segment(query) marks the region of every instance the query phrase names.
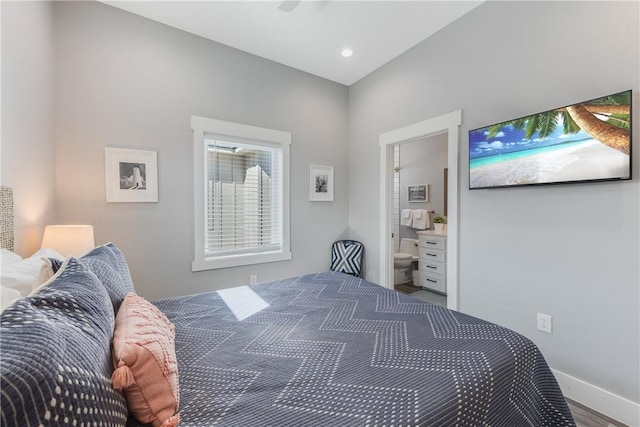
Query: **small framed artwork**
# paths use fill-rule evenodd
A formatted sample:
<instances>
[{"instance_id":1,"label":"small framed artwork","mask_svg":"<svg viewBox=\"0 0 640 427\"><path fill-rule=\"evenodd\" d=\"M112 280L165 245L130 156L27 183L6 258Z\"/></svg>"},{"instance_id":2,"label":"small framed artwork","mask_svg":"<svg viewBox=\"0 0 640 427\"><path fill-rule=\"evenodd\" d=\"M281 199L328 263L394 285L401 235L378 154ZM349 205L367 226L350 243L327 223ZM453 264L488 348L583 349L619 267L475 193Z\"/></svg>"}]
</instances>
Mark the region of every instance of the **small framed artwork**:
<instances>
[{"instance_id":1,"label":"small framed artwork","mask_svg":"<svg viewBox=\"0 0 640 427\"><path fill-rule=\"evenodd\" d=\"M328 166L310 165L310 201L334 201L333 191L334 187L333 176L333 167Z\"/></svg>"},{"instance_id":2,"label":"small framed artwork","mask_svg":"<svg viewBox=\"0 0 640 427\"><path fill-rule=\"evenodd\" d=\"M406 188L408 188L407 198L408 202L428 202L428 184L422 184L420 185L410 185Z\"/></svg>"},{"instance_id":3,"label":"small framed artwork","mask_svg":"<svg viewBox=\"0 0 640 427\"><path fill-rule=\"evenodd\" d=\"M106 198L107 202L123 203L130 202L158 202L157 151L105 147Z\"/></svg>"}]
</instances>

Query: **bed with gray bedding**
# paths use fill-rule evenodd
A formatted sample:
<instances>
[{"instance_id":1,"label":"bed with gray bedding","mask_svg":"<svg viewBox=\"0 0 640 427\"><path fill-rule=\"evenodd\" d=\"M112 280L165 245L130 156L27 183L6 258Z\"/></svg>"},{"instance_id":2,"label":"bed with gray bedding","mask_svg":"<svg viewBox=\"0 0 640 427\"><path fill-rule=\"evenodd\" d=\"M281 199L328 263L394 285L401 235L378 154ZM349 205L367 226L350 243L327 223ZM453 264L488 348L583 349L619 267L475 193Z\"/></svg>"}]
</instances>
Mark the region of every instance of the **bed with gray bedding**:
<instances>
[{"instance_id":1,"label":"bed with gray bedding","mask_svg":"<svg viewBox=\"0 0 640 427\"><path fill-rule=\"evenodd\" d=\"M416 299L343 273L325 272L271 282L155 301L155 305L175 324L175 351L178 364L181 426L566 426L575 425L552 373L533 342L508 329ZM47 285L3 310L0 323L0 381L2 388L0 422L4 427L76 425L106 426L139 425L129 413L123 396L110 385L114 367L111 350L115 314L125 295L134 290L123 253L111 243L97 248L80 259L68 258Z\"/></svg>"},{"instance_id":2,"label":"bed with gray bedding","mask_svg":"<svg viewBox=\"0 0 640 427\"><path fill-rule=\"evenodd\" d=\"M392 291L361 279L341 273L325 272L260 284L160 300L154 303L175 325L175 348L179 372L180 426L503 426L575 426L574 422L557 383L539 350L532 342L514 331ZM135 291L124 255L113 243L97 247L81 259L68 258L47 284L3 310L0 320L0 426L138 426L121 392L112 389L111 376L114 370L111 349L115 315L126 293ZM2 188L2 229L9 228L11 193ZM13 244L12 232L1 239L3 249Z\"/></svg>"}]
</instances>

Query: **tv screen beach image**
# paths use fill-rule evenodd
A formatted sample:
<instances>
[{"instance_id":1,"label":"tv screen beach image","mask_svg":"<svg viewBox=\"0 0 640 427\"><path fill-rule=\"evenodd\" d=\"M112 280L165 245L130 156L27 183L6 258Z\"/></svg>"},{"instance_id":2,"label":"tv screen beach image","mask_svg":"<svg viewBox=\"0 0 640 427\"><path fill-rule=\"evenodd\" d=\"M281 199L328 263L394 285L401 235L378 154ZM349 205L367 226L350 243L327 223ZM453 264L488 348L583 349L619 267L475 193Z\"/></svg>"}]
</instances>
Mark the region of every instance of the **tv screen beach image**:
<instances>
[{"instance_id":1,"label":"tv screen beach image","mask_svg":"<svg viewBox=\"0 0 640 427\"><path fill-rule=\"evenodd\" d=\"M620 93L504 122L478 129L469 131L470 189L539 184L630 178L631 124L631 90Z\"/></svg>"}]
</instances>

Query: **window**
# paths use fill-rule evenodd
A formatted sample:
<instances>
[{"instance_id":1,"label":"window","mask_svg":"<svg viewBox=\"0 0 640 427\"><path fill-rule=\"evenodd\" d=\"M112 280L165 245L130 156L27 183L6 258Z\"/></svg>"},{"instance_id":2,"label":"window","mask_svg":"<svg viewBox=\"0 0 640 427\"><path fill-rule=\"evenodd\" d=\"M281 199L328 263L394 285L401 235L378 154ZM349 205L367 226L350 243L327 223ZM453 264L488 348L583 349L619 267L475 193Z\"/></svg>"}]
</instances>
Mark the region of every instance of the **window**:
<instances>
[{"instance_id":1,"label":"window","mask_svg":"<svg viewBox=\"0 0 640 427\"><path fill-rule=\"evenodd\" d=\"M195 258L192 267L193 271L245 265L291 259L289 240L289 148L291 140L290 133L200 117L192 116L191 124L194 135Z\"/></svg>"}]
</instances>

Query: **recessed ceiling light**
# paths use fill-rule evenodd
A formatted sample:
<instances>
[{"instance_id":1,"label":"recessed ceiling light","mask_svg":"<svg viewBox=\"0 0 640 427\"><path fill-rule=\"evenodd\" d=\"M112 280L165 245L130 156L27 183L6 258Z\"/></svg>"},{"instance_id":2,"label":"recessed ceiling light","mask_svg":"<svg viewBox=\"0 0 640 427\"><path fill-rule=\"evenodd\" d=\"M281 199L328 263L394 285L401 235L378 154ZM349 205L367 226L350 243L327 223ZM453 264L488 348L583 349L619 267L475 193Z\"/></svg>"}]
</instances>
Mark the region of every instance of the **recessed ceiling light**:
<instances>
[{"instance_id":1,"label":"recessed ceiling light","mask_svg":"<svg viewBox=\"0 0 640 427\"><path fill-rule=\"evenodd\" d=\"M350 49L348 48L346 48L342 50L341 55L342 56L346 58L351 57L353 55L353 51Z\"/></svg>"}]
</instances>

